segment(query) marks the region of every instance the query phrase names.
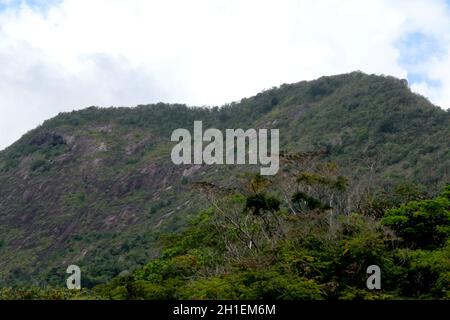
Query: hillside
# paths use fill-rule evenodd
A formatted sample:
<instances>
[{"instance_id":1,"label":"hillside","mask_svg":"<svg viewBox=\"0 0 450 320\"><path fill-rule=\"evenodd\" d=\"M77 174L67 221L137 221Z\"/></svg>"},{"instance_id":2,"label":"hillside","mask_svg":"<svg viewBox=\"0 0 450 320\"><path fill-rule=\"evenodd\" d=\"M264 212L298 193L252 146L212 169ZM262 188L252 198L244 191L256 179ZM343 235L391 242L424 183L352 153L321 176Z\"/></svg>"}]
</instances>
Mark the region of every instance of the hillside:
<instances>
[{"instance_id":1,"label":"hillside","mask_svg":"<svg viewBox=\"0 0 450 320\"><path fill-rule=\"evenodd\" d=\"M171 148L170 135L175 128L192 129L194 120L203 120L204 127L229 128L280 128L280 150L291 153L322 151L317 162L337 162L341 172L350 179L349 206L353 209L370 206L369 211L377 212L377 194L392 194L402 184L412 188L422 195L436 196L450 180L450 113L432 105L423 97L413 94L402 79L355 73L321 78L314 81L283 85L219 108L196 108L179 105L156 104L127 108L89 108L79 111L61 114L28 133L11 146L0 153L0 285L23 284L45 284L64 285L66 265L77 264L83 269L84 285L93 286L146 263L159 252L158 241L161 233L182 230L190 219L209 206L202 195L191 184L196 181L208 181L222 186L232 187L239 174L248 169L234 166L174 166L170 159ZM363 198L367 194L373 196L370 205L351 200ZM401 202L408 199L391 199Z\"/></svg>"}]
</instances>

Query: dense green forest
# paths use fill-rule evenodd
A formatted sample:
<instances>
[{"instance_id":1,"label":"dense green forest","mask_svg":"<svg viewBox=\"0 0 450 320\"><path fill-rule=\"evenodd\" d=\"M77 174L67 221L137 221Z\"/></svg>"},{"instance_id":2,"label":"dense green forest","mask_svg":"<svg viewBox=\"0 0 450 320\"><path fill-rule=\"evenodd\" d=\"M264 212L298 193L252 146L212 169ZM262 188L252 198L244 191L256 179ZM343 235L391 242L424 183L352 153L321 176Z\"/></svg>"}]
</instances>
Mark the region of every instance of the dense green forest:
<instances>
[{"instance_id":1,"label":"dense green forest","mask_svg":"<svg viewBox=\"0 0 450 320\"><path fill-rule=\"evenodd\" d=\"M434 106L421 96L412 93L404 80L355 72L347 74L281 86L221 107L198 108L181 105L156 104L131 108L89 108L59 115L31 131L0 153L0 298L102 299L211 298L343 299L448 298L449 254L450 113ZM217 166L175 165L170 161L171 133L176 128L192 129L194 120L203 120L204 127L227 128L279 128L282 166L277 176L266 178L255 175L258 169L250 166ZM81 266L83 292L64 291L67 267L70 263ZM382 271L382 290L369 291L365 286L367 266L379 265Z\"/></svg>"},{"instance_id":2,"label":"dense green forest","mask_svg":"<svg viewBox=\"0 0 450 320\"><path fill-rule=\"evenodd\" d=\"M338 215L339 204L346 195L347 179L336 175L336 168L332 163L314 172L284 173L283 184L291 177L295 186L294 193L283 201L284 187L258 175L248 179L238 190L231 191L209 184L199 184L212 203L212 207L190 222L190 226L184 233L164 237L164 247L161 256L133 273L115 279L107 284L96 287L93 292L98 296L110 299L353 299L388 299L411 298L427 299L450 298L450 184L436 199L414 200L395 208L387 209L381 217L376 217L367 212L352 212L345 215ZM374 263L382 269L382 290L369 291L365 286L367 277L366 268Z\"/></svg>"},{"instance_id":3,"label":"dense green forest","mask_svg":"<svg viewBox=\"0 0 450 320\"><path fill-rule=\"evenodd\" d=\"M4 299L290 299L450 299L450 184L434 199L419 199L421 195L413 194L417 199L387 210L379 218L367 212L353 212L346 215L337 215L333 212L346 192L347 181L344 177L335 175L335 165L328 165L324 170L286 175L296 181L295 193L284 200L280 197L283 187L259 175L242 178L243 184L236 190L224 189L208 183L199 183L196 187L201 189L212 203L211 207L190 221L187 230L177 234L167 234L162 237L163 248L160 257L129 274L123 274L104 284L82 291L52 288L1 289L0 297ZM366 268L374 263L382 269L382 289L371 291L364 286L367 278Z\"/></svg>"}]
</instances>

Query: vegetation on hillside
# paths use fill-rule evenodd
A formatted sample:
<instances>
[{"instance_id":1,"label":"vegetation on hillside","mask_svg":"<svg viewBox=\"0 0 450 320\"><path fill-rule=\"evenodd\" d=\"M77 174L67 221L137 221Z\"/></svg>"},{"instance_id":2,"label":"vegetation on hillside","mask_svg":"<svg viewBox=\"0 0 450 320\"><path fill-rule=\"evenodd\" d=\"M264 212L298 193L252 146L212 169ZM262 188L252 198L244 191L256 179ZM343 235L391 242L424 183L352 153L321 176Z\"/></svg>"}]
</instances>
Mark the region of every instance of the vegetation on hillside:
<instances>
[{"instance_id":1,"label":"vegetation on hillside","mask_svg":"<svg viewBox=\"0 0 450 320\"><path fill-rule=\"evenodd\" d=\"M211 207L191 220L187 229L181 233L164 235L161 239L163 246L161 255L135 271L115 278L88 291L70 291L63 289L3 289L0 296L13 299L277 299L450 299L450 184L434 199L412 200L398 207L386 210L381 218L373 216L370 212L345 212L344 200L347 195L348 186L347 179L340 175L335 163L316 166L313 171L283 172L284 176L270 179L257 175L245 175L233 190L205 182L195 184L207 197ZM367 269L371 264L381 267L382 290L370 290L366 287Z\"/></svg>"},{"instance_id":2,"label":"vegetation on hillside","mask_svg":"<svg viewBox=\"0 0 450 320\"><path fill-rule=\"evenodd\" d=\"M450 180L450 113L433 106L423 97L412 94L404 80L355 72L350 74L321 78L315 81L287 84L221 107L193 108L182 105L155 104L130 108L91 108L61 114L28 133L10 147L0 152L0 287L62 287L65 283L67 265L78 264L83 271L83 286L89 289L108 283L112 292L119 292L119 281L150 286L147 262L176 265L183 262L193 268L172 277L165 275L151 286L182 287L216 281L229 289L233 274L237 283L255 273L255 283L278 279L281 283L287 279L284 273L298 280L300 287L278 297L286 297L309 287L316 297L344 297L347 287L361 288L363 265L355 266L349 247L356 246L355 255L365 256L370 245L381 252L388 271L392 260L392 272L428 268L437 282L445 265L446 240L445 211L436 197ZM302 154L302 167L296 167L290 162L270 181L259 181L249 189L244 173L252 170L244 166L174 166L170 160L170 135L177 127L192 130L194 120L202 120L205 128L280 128L280 149L287 154ZM206 244L196 249L178 239L204 229ZM445 297L423 289L414 294L389 291L392 296ZM232 231L235 223L245 217L247 225L240 234ZM188 259L209 259L207 253L196 253L207 249L219 261L199 262ZM246 297L259 296L258 289L243 289ZM345 271L332 276L339 265L355 272ZM295 263L309 268L306 274L298 271ZM403 277L413 284L412 275L400 273L397 277ZM272 276L257 273L262 269L273 272ZM289 256L298 262L283 263ZM213 197L213 190L227 193ZM177 294L184 297L190 296L181 289Z\"/></svg>"},{"instance_id":3,"label":"vegetation on hillside","mask_svg":"<svg viewBox=\"0 0 450 320\"><path fill-rule=\"evenodd\" d=\"M207 184L202 186L210 196L212 207L193 220L187 230L180 234L167 236L161 256L130 275L119 277L94 289L96 295L109 299L358 299L397 299L401 298L428 299L450 299L450 185L436 198L409 202L404 205L386 211L382 220L364 212L352 212L344 215L339 211L340 197L344 196L346 184L342 176L333 177L304 172L295 175L297 181L296 192L284 201L279 188L261 176L254 176L242 190L232 192ZM366 288L367 268L371 265L378 265L382 271L382 289L371 291ZM339 191L332 196L331 190Z\"/></svg>"}]
</instances>

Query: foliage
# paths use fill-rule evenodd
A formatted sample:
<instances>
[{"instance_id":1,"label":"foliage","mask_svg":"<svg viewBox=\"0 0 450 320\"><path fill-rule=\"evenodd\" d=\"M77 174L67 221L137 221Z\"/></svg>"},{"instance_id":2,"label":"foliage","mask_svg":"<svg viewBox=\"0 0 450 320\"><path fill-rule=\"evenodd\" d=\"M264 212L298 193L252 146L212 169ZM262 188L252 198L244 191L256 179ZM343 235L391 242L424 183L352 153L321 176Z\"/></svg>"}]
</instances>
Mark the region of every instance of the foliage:
<instances>
[{"instance_id":1,"label":"foliage","mask_svg":"<svg viewBox=\"0 0 450 320\"><path fill-rule=\"evenodd\" d=\"M238 219L232 225L216 223L225 212L230 212L230 204L237 199L254 199L255 195L232 197L225 204L216 203L224 212L218 214L214 208L201 214L183 234L167 237L162 255L134 273L132 278L119 278L110 283L96 288L95 293L106 298L159 299L293 299L397 299L402 298L449 299L450 245L448 234L446 236L447 246L436 249L402 249L397 246L398 239L375 218L354 213L338 216L333 234L326 223L328 208L322 208L313 215L306 212L301 215L282 215L283 225L288 232L281 236L272 234L272 246L261 246L262 242L250 249L240 240L239 233L245 236L245 231L232 226L242 223ZM366 267L376 264L382 269L382 290L370 291L364 287L367 278ZM263 183L264 187L251 189L262 195L270 183ZM439 201L448 194L448 186L442 196L428 201ZM405 206L387 211L387 216ZM246 205L240 207L243 213L248 210ZM402 225L395 231L403 233ZM266 209L264 202L256 202ZM277 206L277 211L283 211Z\"/></svg>"},{"instance_id":2,"label":"foliage","mask_svg":"<svg viewBox=\"0 0 450 320\"><path fill-rule=\"evenodd\" d=\"M392 228L404 240L406 245L415 248L434 248L443 246L450 235L450 186L447 186L442 195L434 199L430 200L412 201L398 208L392 209L387 211L383 220L384 224Z\"/></svg>"}]
</instances>

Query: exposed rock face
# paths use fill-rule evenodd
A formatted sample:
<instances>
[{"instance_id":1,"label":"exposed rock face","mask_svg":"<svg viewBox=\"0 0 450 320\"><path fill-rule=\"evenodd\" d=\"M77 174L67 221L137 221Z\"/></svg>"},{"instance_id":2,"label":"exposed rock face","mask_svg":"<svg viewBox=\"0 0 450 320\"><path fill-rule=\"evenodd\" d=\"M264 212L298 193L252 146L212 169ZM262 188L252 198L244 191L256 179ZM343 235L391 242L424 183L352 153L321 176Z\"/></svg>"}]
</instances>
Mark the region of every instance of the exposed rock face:
<instances>
[{"instance_id":1,"label":"exposed rock face","mask_svg":"<svg viewBox=\"0 0 450 320\"><path fill-rule=\"evenodd\" d=\"M185 169L183 172L182 176L185 177L189 177L196 173L197 171L201 169L202 166L200 165L194 165L190 167Z\"/></svg>"},{"instance_id":2,"label":"exposed rock face","mask_svg":"<svg viewBox=\"0 0 450 320\"><path fill-rule=\"evenodd\" d=\"M30 144L34 145L38 145L40 146L44 144L47 144L53 146L61 145L66 144L66 142L63 136L54 132L46 132L39 134L32 138L30 142Z\"/></svg>"}]
</instances>

